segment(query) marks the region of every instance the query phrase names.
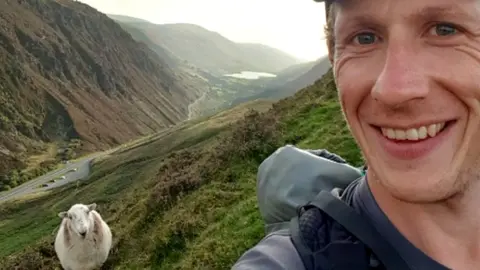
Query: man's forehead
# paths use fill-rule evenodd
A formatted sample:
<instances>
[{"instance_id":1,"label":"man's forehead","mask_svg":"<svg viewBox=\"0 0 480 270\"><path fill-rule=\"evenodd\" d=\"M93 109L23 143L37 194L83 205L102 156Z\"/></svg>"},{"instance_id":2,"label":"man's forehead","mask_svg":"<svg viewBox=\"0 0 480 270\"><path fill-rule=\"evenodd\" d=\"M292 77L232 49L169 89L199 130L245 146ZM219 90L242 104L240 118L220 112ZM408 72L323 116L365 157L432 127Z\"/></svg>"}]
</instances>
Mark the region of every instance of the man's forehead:
<instances>
[{"instance_id":1,"label":"man's forehead","mask_svg":"<svg viewBox=\"0 0 480 270\"><path fill-rule=\"evenodd\" d=\"M466 7L470 5L462 6L470 1L458 1L434 1L427 6L425 6L417 10L417 12L424 16L430 16L433 14L463 13L462 15L469 17L473 16L466 11L473 11ZM354 4L356 1L340 0L314 0L314 2L321 3L325 3L325 10L327 18L329 14L328 10L332 3L342 4ZM480 11L480 0L470 0L477 4L478 10L474 8L474 10ZM475 13L475 17L477 17L476 12Z\"/></svg>"}]
</instances>

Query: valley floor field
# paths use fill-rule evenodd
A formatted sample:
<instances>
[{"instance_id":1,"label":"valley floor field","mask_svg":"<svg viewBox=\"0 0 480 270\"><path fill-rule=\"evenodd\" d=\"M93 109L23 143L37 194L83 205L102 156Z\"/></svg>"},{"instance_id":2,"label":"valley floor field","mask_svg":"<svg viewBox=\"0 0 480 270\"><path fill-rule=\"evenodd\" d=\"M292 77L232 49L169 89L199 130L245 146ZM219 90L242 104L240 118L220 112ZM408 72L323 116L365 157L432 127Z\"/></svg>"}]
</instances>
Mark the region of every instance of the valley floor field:
<instances>
[{"instance_id":1,"label":"valley floor field","mask_svg":"<svg viewBox=\"0 0 480 270\"><path fill-rule=\"evenodd\" d=\"M362 162L359 150L350 135L340 110L331 73L327 74L314 85L300 91L294 96L273 104L266 101L249 102L210 117L186 122L135 145L131 145L99 160L93 164L91 177L77 185L68 185L51 191L42 196L0 205L0 251L1 269L53 269L60 266L52 248L57 227L61 223L56 213L67 210L74 203L97 203L99 211L112 229L114 240L114 247L104 269L229 269L242 253L259 241L264 235L263 224L258 211L255 189L256 171L259 163L279 147L289 143L304 148L325 148L340 155L356 166L360 166Z\"/></svg>"}]
</instances>

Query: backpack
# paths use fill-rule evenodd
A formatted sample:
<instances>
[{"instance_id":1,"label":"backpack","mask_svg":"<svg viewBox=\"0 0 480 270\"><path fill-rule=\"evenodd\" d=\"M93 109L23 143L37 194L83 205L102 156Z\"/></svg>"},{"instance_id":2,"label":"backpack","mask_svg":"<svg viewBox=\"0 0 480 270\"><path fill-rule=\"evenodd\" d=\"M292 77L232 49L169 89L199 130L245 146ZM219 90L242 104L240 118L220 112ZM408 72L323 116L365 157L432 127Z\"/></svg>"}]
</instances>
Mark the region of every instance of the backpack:
<instances>
[{"instance_id":1,"label":"backpack","mask_svg":"<svg viewBox=\"0 0 480 270\"><path fill-rule=\"evenodd\" d=\"M350 206L353 192L358 184L364 177L364 171L366 167L358 168L349 165L343 158L324 149L318 150L303 150L288 144L278 149L261 163L257 175L257 195L259 209L265 223L266 234L289 227L292 241L302 260L306 270L383 269L397 269L408 270L409 268L393 247L381 237L372 225Z\"/></svg>"}]
</instances>

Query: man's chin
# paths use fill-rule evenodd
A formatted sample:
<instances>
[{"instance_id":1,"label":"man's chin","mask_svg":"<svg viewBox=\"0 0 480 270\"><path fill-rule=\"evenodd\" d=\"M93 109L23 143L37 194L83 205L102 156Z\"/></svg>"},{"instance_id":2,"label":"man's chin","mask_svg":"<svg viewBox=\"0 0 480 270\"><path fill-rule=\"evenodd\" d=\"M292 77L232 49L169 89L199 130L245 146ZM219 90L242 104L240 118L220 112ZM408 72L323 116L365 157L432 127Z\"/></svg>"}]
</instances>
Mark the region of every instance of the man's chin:
<instances>
[{"instance_id":1,"label":"man's chin","mask_svg":"<svg viewBox=\"0 0 480 270\"><path fill-rule=\"evenodd\" d=\"M446 171L444 171L437 166L427 166L422 169L410 170L399 170L394 168L390 168L387 164L381 171L376 172L372 172L373 181L368 184L373 185L380 185L376 190L381 191L398 200L410 203L431 203L445 200L455 194L455 183Z\"/></svg>"},{"instance_id":2,"label":"man's chin","mask_svg":"<svg viewBox=\"0 0 480 270\"><path fill-rule=\"evenodd\" d=\"M466 155L460 151L456 151L461 147L462 129L463 125L457 121L449 121L436 136L414 141L393 139L385 137L381 130L370 125L364 125L365 136L363 140L366 144L364 149L371 171L372 182L380 184L381 188L400 200L415 203L428 203L446 199L454 194L458 190L456 181L458 168L460 160L458 155Z\"/></svg>"}]
</instances>

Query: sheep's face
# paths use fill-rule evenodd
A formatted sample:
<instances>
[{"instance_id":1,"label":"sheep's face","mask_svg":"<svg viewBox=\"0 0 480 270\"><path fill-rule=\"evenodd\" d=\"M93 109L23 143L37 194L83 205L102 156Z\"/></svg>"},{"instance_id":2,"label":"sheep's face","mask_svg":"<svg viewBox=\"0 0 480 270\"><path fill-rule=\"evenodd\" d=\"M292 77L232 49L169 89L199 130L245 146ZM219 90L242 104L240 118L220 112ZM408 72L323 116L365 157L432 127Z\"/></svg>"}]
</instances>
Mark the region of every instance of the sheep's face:
<instances>
[{"instance_id":1,"label":"sheep's face","mask_svg":"<svg viewBox=\"0 0 480 270\"><path fill-rule=\"evenodd\" d=\"M72 231L73 231L81 237L85 239L87 232L91 231L94 224L93 217L90 212L96 208L96 204L95 203L88 205L80 204L76 204L71 207L68 211L61 212L57 215L61 218L68 218L70 221L70 227Z\"/></svg>"}]
</instances>

